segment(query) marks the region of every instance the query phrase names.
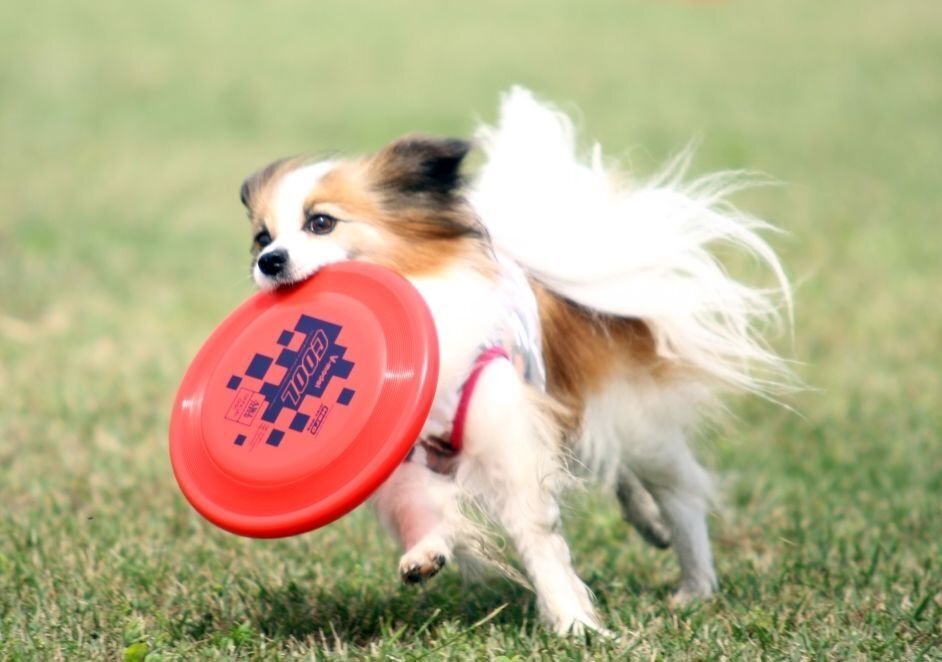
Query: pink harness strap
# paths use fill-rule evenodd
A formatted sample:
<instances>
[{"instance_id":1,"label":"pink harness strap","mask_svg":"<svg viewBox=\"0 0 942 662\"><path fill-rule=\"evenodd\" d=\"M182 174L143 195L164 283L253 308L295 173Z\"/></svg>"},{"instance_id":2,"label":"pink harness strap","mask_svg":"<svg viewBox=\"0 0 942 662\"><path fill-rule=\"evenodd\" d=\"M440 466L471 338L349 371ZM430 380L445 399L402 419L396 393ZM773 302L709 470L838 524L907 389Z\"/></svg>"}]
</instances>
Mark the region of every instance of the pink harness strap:
<instances>
[{"instance_id":1,"label":"pink harness strap","mask_svg":"<svg viewBox=\"0 0 942 662\"><path fill-rule=\"evenodd\" d=\"M494 346L483 351L476 360L469 376L462 387L462 391L455 415L449 442L455 453L461 452L463 445L464 428L469 407L476 384L484 368L493 361L499 359L511 359L505 348Z\"/></svg>"}]
</instances>

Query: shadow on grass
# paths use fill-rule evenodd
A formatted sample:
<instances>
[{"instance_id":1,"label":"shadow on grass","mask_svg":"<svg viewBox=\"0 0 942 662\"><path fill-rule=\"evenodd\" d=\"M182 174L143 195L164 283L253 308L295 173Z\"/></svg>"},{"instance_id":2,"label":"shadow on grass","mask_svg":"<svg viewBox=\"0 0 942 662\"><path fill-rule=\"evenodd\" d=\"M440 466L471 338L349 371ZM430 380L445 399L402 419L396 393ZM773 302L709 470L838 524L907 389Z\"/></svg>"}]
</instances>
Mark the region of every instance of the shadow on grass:
<instances>
[{"instance_id":1,"label":"shadow on grass","mask_svg":"<svg viewBox=\"0 0 942 662\"><path fill-rule=\"evenodd\" d=\"M340 581L329 587L310 587L295 582L273 589L260 585L252 620L255 627L269 637L344 643L360 646L379 640L415 638L447 621L461 629L470 627L505 605L488 624L528 630L538 625L535 596L531 591L504 579L495 577L471 584L454 573L435 578L425 586L403 586L393 582L352 584ZM626 579L613 586L612 579L603 572L594 572L586 579L602 614L618 610L640 599L666 601L671 592L670 586L645 586L635 579Z\"/></svg>"},{"instance_id":2,"label":"shadow on grass","mask_svg":"<svg viewBox=\"0 0 942 662\"><path fill-rule=\"evenodd\" d=\"M388 639L402 628L399 638L416 637L446 621L456 622L458 629L469 627L486 617L502 605L508 605L489 623L510 624L520 628L535 621L533 593L505 580L497 579L471 584L452 574L435 578L428 586L413 587L397 585L392 582L376 584L346 584L341 581L330 587L306 587L295 582L273 589L259 586L256 611L252 615L253 623L259 631L273 638L313 639L328 642L339 641L346 644L363 645L381 639Z\"/></svg>"}]
</instances>

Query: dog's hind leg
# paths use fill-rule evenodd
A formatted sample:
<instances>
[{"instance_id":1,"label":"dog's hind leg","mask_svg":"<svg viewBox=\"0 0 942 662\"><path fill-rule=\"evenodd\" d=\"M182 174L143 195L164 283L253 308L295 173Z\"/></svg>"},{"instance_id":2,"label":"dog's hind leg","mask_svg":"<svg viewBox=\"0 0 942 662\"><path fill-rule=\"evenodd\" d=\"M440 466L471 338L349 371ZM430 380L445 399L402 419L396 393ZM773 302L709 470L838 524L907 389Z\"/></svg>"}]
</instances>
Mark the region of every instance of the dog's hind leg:
<instances>
[{"instance_id":1,"label":"dog's hind leg","mask_svg":"<svg viewBox=\"0 0 942 662\"><path fill-rule=\"evenodd\" d=\"M665 549L669 547L671 542L670 530L664 520L657 503L635 474L626 467L622 467L619 472L616 485L616 495L620 505L623 519L632 525L648 543L660 549Z\"/></svg>"},{"instance_id":2,"label":"dog's hind leg","mask_svg":"<svg viewBox=\"0 0 942 662\"><path fill-rule=\"evenodd\" d=\"M482 373L471 401L466 421L463 457L456 476L463 489L474 495L507 532L515 547L536 592L541 616L559 633L601 628L588 590L572 567L569 547L560 532L560 514L557 497L565 476L558 457L560 432L544 397L523 384L513 366L508 361L494 361Z\"/></svg>"},{"instance_id":3,"label":"dog's hind leg","mask_svg":"<svg viewBox=\"0 0 942 662\"><path fill-rule=\"evenodd\" d=\"M711 479L708 473L697 461L688 447L683 433L679 430L664 439L657 453L639 454L631 458L631 465L656 501L670 529L672 542L681 568L681 582L673 600L680 602L709 597L717 586L707 528L706 518L712 491Z\"/></svg>"},{"instance_id":4,"label":"dog's hind leg","mask_svg":"<svg viewBox=\"0 0 942 662\"><path fill-rule=\"evenodd\" d=\"M405 551L399 562L400 578L407 583L417 583L432 577L452 558L455 532L452 520L456 491L453 481L449 478L433 472L425 465L415 462L404 462L377 491L372 499L374 507L381 522L398 540Z\"/></svg>"}]
</instances>

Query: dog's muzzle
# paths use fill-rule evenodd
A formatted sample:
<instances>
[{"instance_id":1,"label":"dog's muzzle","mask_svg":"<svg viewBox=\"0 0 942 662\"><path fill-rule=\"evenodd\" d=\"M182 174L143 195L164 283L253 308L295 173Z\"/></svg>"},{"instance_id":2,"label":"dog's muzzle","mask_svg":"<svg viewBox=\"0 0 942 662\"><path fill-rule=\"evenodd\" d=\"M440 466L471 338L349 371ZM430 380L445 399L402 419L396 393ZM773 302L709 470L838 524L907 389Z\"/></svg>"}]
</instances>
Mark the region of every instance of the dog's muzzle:
<instances>
[{"instance_id":1,"label":"dog's muzzle","mask_svg":"<svg viewBox=\"0 0 942 662\"><path fill-rule=\"evenodd\" d=\"M284 249L279 248L263 254L259 256L257 263L258 267L262 274L269 277L275 277L282 273L288 262L289 257L288 252Z\"/></svg>"}]
</instances>

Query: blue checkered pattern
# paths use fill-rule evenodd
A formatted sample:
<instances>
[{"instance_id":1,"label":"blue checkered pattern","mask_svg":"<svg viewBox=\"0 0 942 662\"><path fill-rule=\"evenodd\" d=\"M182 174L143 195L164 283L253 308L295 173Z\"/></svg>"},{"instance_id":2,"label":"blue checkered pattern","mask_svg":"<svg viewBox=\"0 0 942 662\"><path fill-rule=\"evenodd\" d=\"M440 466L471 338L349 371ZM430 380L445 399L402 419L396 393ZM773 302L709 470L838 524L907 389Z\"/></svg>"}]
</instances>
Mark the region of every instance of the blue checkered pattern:
<instances>
[{"instance_id":1,"label":"blue checkered pattern","mask_svg":"<svg viewBox=\"0 0 942 662\"><path fill-rule=\"evenodd\" d=\"M321 398L334 378L347 379L355 364L344 358L347 348L336 342L343 327L302 313L293 329L282 329L276 340L279 350L276 357L258 353L254 354L242 375L232 375L225 386L232 390L237 390L247 377L262 381L256 391L264 397L266 404L261 416L262 421L276 425L283 411L290 410L294 412L285 425L289 429L296 432L304 431L311 417L300 411L308 397ZM293 375L301 364L305 349L311 345L315 335L328 340L322 356L296 402L286 396L286 391L292 388L291 381ZM279 426L274 426L264 443L277 447L283 440L286 430ZM351 388L344 388L338 397L337 403L345 406L349 404L355 393ZM268 381L275 365L284 369L281 377L275 376L278 381ZM234 443L241 446L246 440L245 434L236 436Z\"/></svg>"}]
</instances>

